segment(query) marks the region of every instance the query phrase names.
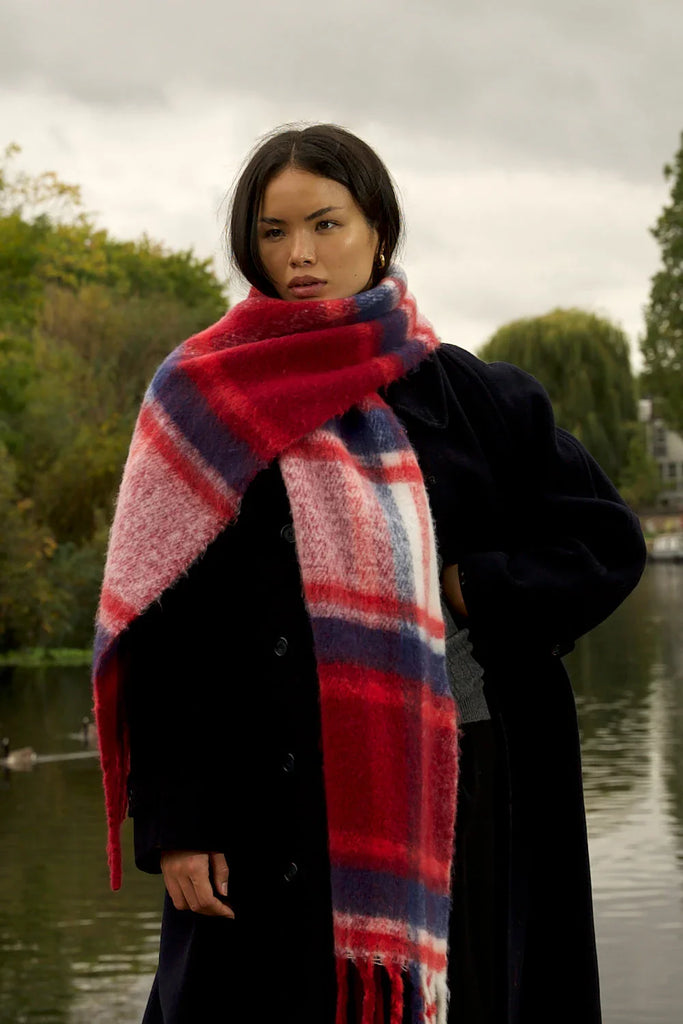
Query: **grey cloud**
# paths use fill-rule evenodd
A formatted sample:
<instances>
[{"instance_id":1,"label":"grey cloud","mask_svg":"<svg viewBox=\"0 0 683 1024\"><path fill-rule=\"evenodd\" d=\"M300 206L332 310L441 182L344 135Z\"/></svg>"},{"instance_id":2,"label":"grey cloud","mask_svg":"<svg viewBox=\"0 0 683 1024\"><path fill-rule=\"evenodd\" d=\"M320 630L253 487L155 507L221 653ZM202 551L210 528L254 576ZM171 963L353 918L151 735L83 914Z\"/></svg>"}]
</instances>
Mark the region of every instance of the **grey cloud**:
<instances>
[{"instance_id":1,"label":"grey cloud","mask_svg":"<svg viewBox=\"0 0 683 1024\"><path fill-rule=\"evenodd\" d=\"M680 41L683 13L679 0L594 0L560 4L531 0L510 4L500 0L436 0L400 7L388 0L348 0L336 7L307 3L237 4L209 0L192 4L178 0L60 0L10 0L5 16L7 27L0 50L0 80L7 84L36 83L93 104L164 106L172 94L189 87L232 102L242 93L281 103L296 119L298 108L336 111L339 121L375 120L410 138L419 153L420 138L442 138L445 151L471 153L491 163L536 163L604 168L633 179L655 176L676 145L681 109Z\"/></svg>"}]
</instances>

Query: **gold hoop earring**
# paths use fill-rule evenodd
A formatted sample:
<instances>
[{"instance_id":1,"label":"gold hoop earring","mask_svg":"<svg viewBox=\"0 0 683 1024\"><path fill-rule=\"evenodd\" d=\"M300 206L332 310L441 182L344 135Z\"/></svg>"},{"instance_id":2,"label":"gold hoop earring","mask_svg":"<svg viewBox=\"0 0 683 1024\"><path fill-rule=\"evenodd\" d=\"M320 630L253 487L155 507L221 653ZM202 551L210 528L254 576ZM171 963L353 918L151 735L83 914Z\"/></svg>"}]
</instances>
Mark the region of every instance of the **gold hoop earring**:
<instances>
[{"instance_id":1,"label":"gold hoop earring","mask_svg":"<svg viewBox=\"0 0 683 1024\"><path fill-rule=\"evenodd\" d=\"M386 264L386 260L385 256L383 252L380 252L378 258L378 265L380 269L384 268Z\"/></svg>"}]
</instances>

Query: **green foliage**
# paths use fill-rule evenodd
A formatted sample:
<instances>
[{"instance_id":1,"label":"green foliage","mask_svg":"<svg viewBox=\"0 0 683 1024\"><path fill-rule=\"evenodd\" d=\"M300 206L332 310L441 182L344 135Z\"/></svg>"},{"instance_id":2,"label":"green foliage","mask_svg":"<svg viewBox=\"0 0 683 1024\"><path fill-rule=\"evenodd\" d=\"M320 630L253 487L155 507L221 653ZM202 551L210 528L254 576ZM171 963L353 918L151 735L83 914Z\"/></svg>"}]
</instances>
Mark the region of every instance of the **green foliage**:
<instances>
[{"instance_id":1,"label":"green foliage","mask_svg":"<svg viewBox=\"0 0 683 1024\"><path fill-rule=\"evenodd\" d=\"M12 213L0 219L0 329L7 329L11 326L21 327L31 325L40 306L43 284L40 274L40 266L43 258L42 249L46 228L44 223L28 223L22 220L18 213Z\"/></svg>"},{"instance_id":2,"label":"green foliage","mask_svg":"<svg viewBox=\"0 0 683 1024\"><path fill-rule=\"evenodd\" d=\"M652 279L649 304L646 310L646 333L641 343L645 367L644 377L650 394L662 400L664 418L672 429L683 432L683 133L680 146L672 165L665 165L664 178L671 183L670 201L663 209L652 232L660 247L662 266Z\"/></svg>"},{"instance_id":3,"label":"green foliage","mask_svg":"<svg viewBox=\"0 0 683 1024\"><path fill-rule=\"evenodd\" d=\"M500 360L511 362L530 372L544 385L552 401L558 424L577 436L601 464L610 477L619 482L628 465L636 415L635 387L631 371L627 338L622 331L608 320L578 309L558 309L543 316L516 321L499 329L478 354L487 361Z\"/></svg>"},{"instance_id":4,"label":"green foliage","mask_svg":"<svg viewBox=\"0 0 683 1024\"><path fill-rule=\"evenodd\" d=\"M0 330L0 442L6 445L11 454L15 455L21 444L21 419L26 403L26 394L28 386L35 374L30 339L21 335L3 334Z\"/></svg>"},{"instance_id":5,"label":"green foliage","mask_svg":"<svg viewBox=\"0 0 683 1024\"><path fill-rule=\"evenodd\" d=\"M104 566L109 522L102 520L91 540L85 543L65 542L56 548L48 565L46 574L53 596L48 639L42 641L50 646L77 646L84 649L93 642L95 615Z\"/></svg>"},{"instance_id":6,"label":"green foliage","mask_svg":"<svg viewBox=\"0 0 683 1024\"><path fill-rule=\"evenodd\" d=\"M61 182L54 172L45 172L34 177L22 170L12 171L11 162L21 153L21 147L12 142L5 148L0 166L0 217L16 214L29 219L28 213L32 212L37 215L38 211L48 215L53 222L73 218L73 211L81 207L81 196L79 187Z\"/></svg>"},{"instance_id":7,"label":"green foliage","mask_svg":"<svg viewBox=\"0 0 683 1024\"><path fill-rule=\"evenodd\" d=\"M36 647L32 648L25 648L0 654L0 667L45 668L53 666L74 667L86 667L91 664L93 655L92 648L55 648Z\"/></svg>"},{"instance_id":8,"label":"green foliage","mask_svg":"<svg viewBox=\"0 0 683 1024\"><path fill-rule=\"evenodd\" d=\"M662 488L659 466L649 453L644 425L640 423L632 425L627 462L620 479L621 494L630 506L640 510L654 507Z\"/></svg>"},{"instance_id":9,"label":"green foliage","mask_svg":"<svg viewBox=\"0 0 683 1024\"><path fill-rule=\"evenodd\" d=\"M0 166L0 650L27 645L88 646L90 642L113 502L139 404L156 366L180 341L216 320L226 310L226 297L207 260L198 260L191 251L173 252L143 236L138 241L118 241L96 227L82 209L78 187L63 184L50 172L33 178L10 167L19 150L10 145Z\"/></svg>"},{"instance_id":10,"label":"green foliage","mask_svg":"<svg viewBox=\"0 0 683 1024\"><path fill-rule=\"evenodd\" d=\"M54 538L39 527L34 518L32 499L19 496L16 485L16 467L5 446L0 443L0 649L16 646L20 643L41 643L49 617L49 611L53 596L51 586L45 572L45 567L55 548Z\"/></svg>"}]
</instances>

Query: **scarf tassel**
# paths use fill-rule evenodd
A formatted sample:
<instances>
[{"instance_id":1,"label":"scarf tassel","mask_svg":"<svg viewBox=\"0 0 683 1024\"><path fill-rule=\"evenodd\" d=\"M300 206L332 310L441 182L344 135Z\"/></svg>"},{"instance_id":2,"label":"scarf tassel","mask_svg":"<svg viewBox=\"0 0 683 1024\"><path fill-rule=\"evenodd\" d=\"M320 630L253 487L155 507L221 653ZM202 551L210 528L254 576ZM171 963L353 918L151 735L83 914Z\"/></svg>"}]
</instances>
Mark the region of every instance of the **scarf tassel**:
<instances>
[{"instance_id":1,"label":"scarf tassel","mask_svg":"<svg viewBox=\"0 0 683 1024\"><path fill-rule=\"evenodd\" d=\"M435 982L436 1001L437 1011L437 1024L447 1024L449 999L449 992L447 978L445 974L438 976Z\"/></svg>"},{"instance_id":2,"label":"scarf tassel","mask_svg":"<svg viewBox=\"0 0 683 1024\"><path fill-rule=\"evenodd\" d=\"M449 1000L450 996L446 972L437 974L421 965L411 965L410 974L412 993L412 1002L411 1011L414 1020L429 1024L447 1024ZM391 1024L395 1023L392 1018Z\"/></svg>"},{"instance_id":3,"label":"scarf tassel","mask_svg":"<svg viewBox=\"0 0 683 1024\"><path fill-rule=\"evenodd\" d=\"M362 1004L360 1024L375 1024L375 1007L377 1000L377 988L380 984L379 977L379 971L375 971L375 964L371 961L364 960L357 963L357 969L360 982L360 988L362 996Z\"/></svg>"},{"instance_id":4,"label":"scarf tassel","mask_svg":"<svg viewBox=\"0 0 683 1024\"><path fill-rule=\"evenodd\" d=\"M349 960L345 957L336 957L337 996L335 1024L347 1024L348 1018L349 974Z\"/></svg>"},{"instance_id":5,"label":"scarf tassel","mask_svg":"<svg viewBox=\"0 0 683 1024\"><path fill-rule=\"evenodd\" d=\"M404 988L403 971L400 965L396 964L392 964L387 967L387 971L390 981L390 1024L402 1024L403 1019L404 1001Z\"/></svg>"},{"instance_id":6,"label":"scarf tassel","mask_svg":"<svg viewBox=\"0 0 683 1024\"><path fill-rule=\"evenodd\" d=\"M370 961L355 962L346 957L338 957L336 961L337 997L335 1024L348 1024L349 1014L349 1000L354 999L357 1006L356 1015L360 1024L382 1024L387 1018L385 1011L385 992L383 988L383 971L389 979L388 1024L402 1024L404 1017L404 1001L406 993L404 982L405 969L399 964L378 965ZM442 1024L442 1018L438 1017L438 1024ZM447 1021L443 1016L443 1024Z\"/></svg>"}]
</instances>

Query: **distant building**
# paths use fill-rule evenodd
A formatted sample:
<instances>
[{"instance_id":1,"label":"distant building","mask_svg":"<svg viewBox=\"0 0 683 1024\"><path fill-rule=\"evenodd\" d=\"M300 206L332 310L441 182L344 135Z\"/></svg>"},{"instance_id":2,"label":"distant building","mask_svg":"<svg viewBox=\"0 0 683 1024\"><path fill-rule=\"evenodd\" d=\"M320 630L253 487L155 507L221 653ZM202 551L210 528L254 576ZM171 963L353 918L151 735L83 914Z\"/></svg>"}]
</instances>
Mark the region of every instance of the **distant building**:
<instances>
[{"instance_id":1,"label":"distant building","mask_svg":"<svg viewBox=\"0 0 683 1024\"><path fill-rule=\"evenodd\" d=\"M662 488L658 496L657 503L660 510L670 512L683 512L683 436L668 428L663 420L653 415L653 400L648 398L639 401L639 417L641 422L645 423L649 452L659 467Z\"/></svg>"}]
</instances>

